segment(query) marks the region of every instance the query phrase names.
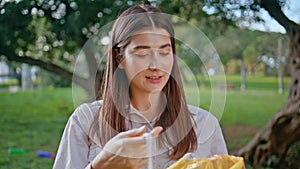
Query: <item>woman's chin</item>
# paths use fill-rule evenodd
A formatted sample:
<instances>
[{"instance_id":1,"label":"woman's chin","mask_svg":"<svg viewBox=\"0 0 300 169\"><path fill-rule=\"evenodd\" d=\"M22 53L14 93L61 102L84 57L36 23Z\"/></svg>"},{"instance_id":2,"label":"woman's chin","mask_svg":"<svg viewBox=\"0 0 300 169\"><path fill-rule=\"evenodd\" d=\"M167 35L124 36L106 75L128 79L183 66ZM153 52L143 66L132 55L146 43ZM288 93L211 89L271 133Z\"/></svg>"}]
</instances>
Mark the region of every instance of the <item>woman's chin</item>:
<instances>
[{"instance_id":1,"label":"woman's chin","mask_svg":"<svg viewBox=\"0 0 300 169\"><path fill-rule=\"evenodd\" d=\"M153 93L152 94L161 92L162 90L162 88L152 88L148 89L149 93Z\"/></svg>"}]
</instances>

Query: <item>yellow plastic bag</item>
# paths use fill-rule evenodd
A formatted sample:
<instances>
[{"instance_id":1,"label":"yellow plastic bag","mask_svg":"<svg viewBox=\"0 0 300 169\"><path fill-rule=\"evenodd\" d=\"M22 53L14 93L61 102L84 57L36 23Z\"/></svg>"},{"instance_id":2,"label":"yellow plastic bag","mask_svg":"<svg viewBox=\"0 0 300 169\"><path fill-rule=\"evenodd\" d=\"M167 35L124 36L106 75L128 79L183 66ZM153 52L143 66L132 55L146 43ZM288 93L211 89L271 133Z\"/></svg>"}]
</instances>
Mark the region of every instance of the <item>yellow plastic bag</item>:
<instances>
[{"instance_id":1,"label":"yellow plastic bag","mask_svg":"<svg viewBox=\"0 0 300 169\"><path fill-rule=\"evenodd\" d=\"M213 157L207 158L193 158L191 159L183 157L167 169L243 169L245 168L244 163L244 161L242 157L238 157L229 155L214 155Z\"/></svg>"}]
</instances>

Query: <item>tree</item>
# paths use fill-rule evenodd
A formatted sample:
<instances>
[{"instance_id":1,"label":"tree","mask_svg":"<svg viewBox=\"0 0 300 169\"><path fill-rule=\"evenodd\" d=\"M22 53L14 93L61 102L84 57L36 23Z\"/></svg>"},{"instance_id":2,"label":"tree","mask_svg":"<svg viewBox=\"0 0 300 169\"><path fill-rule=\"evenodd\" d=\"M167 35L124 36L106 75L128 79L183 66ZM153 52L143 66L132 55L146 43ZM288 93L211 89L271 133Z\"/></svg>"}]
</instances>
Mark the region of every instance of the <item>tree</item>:
<instances>
[{"instance_id":1,"label":"tree","mask_svg":"<svg viewBox=\"0 0 300 169\"><path fill-rule=\"evenodd\" d=\"M140 4L142 1L134 1L130 0L126 1L96 0L75 0L69 1L65 0L53 1L48 1L42 0L38 1L32 0L27 1L21 0L12 0L8 1L1 1L0 6L1 10L0 15L0 23L2 23L0 30L2 37L0 44L0 55L4 55L11 61L26 63L38 66L61 76L66 79L71 80L80 85L92 95L93 91L90 87L95 82L95 70L98 66L95 57L94 49L89 49L85 48L84 54L86 55L85 59L88 65L88 77L81 76L72 71L73 66L79 52L78 50L82 48L89 38L98 33L101 27L115 18L119 11L135 4ZM224 30L227 24L235 25L231 18L226 18L225 11L222 11L215 14L208 14L206 11L198 10L197 15L193 15L194 6L190 5L193 1L182 1L178 0L174 1L167 0L163 0L152 3L163 9L164 12L171 14L176 14L188 20L192 19L204 30L207 35L212 35L211 38L215 35L216 30ZM195 1L196 7L203 5L214 6L215 2L205 4L204 1ZM182 8L181 4L188 9ZM212 29L203 29L205 28L214 28Z\"/></svg>"},{"instance_id":2,"label":"tree","mask_svg":"<svg viewBox=\"0 0 300 169\"><path fill-rule=\"evenodd\" d=\"M69 1L65 0L55 1L48 1L42 0L38 1L32 0L27 1L11 0L9 1L1 1L0 6L1 10L0 15L0 23L6 23L1 25L0 32L2 36L2 40L0 43L0 55L4 55L11 61L26 63L38 66L61 76L66 79L71 80L81 86L92 96L94 91L91 87L95 82L96 70L98 65L95 59L95 49L84 48L85 59L87 63L88 73L88 77L77 74L72 71L73 66L79 52L78 50L82 48L89 38L98 33L100 28L108 22L113 21L120 10L125 9L132 5L141 3L141 1L134 1L130 0L126 1L96 0L75 0ZM161 7L164 12L172 14L180 14L180 16L189 20L194 16L193 13L187 12L194 10L193 6L189 5L192 2L163 0L152 3ZM210 27L213 28L224 28L228 24L233 25L233 21L226 18L223 11L220 15L216 14L209 15L207 12L200 10L195 21L202 28ZM222 29L204 29L206 34L213 36L217 30L224 30ZM205 5L201 0L197 5ZM180 5L184 5L188 10L183 9ZM99 74L104 73L101 69ZM100 83L99 77L96 82Z\"/></svg>"},{"instance_id":3,"label":"tree","mask_svg":"<svg viewBox=\"0 0 300 169\"><path fill-rule=\"evenodd\" d=\"M289 148L294 144L300 140L300 120L299 116L300 98L300 86L299 82L300 72L300 25L290 20L286 17L282 11L279 3L275 0L262 0L258 5L266 10L267 10L270 15L284 27L290 39L290 49L288 61L288 67L290 68L291 80L288 99L286 105L278 112L273 116L265 127L263 127L249 143L248 145L240 150L239 155L244 156L246 161L250 162L254 166L266 165L265 161L266 162L272 155L277 157L277 161L273 161L273 166L279 168L279 167L286 168L286 156Z\"/></svg>"},{"instance_id":4,"label":"tree","mask_svg":"<svg viewBox=\"0 0 300 169\"><path fill-rule=\"evenodd\" d=\"M1 24L0 31L2 39L0 43L0 55L6 56L8 60L35 65L59 75L66 79L73 81L82 87L91 94L93 93L90 86L94 83L94 79L98 64L95 58L95 54L93 50L88 50L84 51L85 55L85 59L88 65L88 77L84 77L73 73L72 68L79 51L90 37L98 33L99 28L115 18L121 8L125 8L132 4L125 1L95 0L91 1L80 0L72 1L60 0L62 1L37 1L33 0L27 1L12 0L10 1L0 1L0 22Z\"/></svg>"},{"instance_id":5,"label":"tree","mask_svg":"<svg viewBox=\"0 0 300 169\"><path fill-rule=\"evenodd\" d=\"M242 91L246 89L246 77L247 67L249 68L250 66L256 62L256 58L258 54L258 52L257 51L253 51L254 50L251 44L258 44L256 43L255 43L257 38L261 32L255 31L246 30L246 29L229 28L224 34L224 35L219 37L215 39L214 43L220 55L223 64L227 65L227 62L231 59L237 59L240 61L241 83L241 89ZM252 55L249 55L249 48L253 49L252 52ZM229 45L223 45L225 44L231 44Z\"/></svg>"}]
</instances>

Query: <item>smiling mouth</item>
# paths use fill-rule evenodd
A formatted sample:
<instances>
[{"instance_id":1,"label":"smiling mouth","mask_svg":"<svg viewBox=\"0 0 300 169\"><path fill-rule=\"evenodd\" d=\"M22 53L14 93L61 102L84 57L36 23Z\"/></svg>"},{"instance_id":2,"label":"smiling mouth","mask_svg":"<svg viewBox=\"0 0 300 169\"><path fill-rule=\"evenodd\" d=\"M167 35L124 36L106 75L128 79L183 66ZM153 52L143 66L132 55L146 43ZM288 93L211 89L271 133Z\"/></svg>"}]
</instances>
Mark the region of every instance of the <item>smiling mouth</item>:
<instances>
[{"instance_id":1,"label":"smiling mouth","mask_svg":"<svg viewBox=\"0 0 300 169\"><path fill-rule=\"evenodd\" d=\"M153 80L157 80L162 78L162 76L146 76L147 79Z\"/></svg>"},{"instance_id":2,"label":"smiling mouth","mask_svg":"<svg viewBox=\"0 0 300 169\"><path fill-rule=\"evenodd\" d=\"M161 82L162 81L162 77L164 76L146 76L147 81L153 84L157 84Z\"/></svg>"}]
</instances>

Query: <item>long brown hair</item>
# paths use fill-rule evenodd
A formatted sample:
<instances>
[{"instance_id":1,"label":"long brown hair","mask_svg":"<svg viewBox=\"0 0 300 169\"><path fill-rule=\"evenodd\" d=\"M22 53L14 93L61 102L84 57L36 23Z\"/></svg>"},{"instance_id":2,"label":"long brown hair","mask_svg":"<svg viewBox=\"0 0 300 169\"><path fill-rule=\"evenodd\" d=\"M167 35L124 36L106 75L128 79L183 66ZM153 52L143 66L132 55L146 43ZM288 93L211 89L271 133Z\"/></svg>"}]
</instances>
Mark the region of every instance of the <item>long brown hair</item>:
<instances>
[{"instance_id":1,"label":"long brown hair","mask_svg":"<svg viewBox=\"0 0 300 169\"><path fill-rule=\"evenodd\" d=\"M91 127L90 135L94 136L96 134L103 146L107 142L119 132L126 131L125 118L122 114L126 114L130 105L129 90L129 83L124 70L118 69L118 65L123 58L126 45L128 45L130 41L130 37L139 30L152 27L165 29L170 34L170 38L173 51L174 61L170 77L163 89L163 91L166 97L166 108L154 126L162 126L164 130L163 137L158 141L165 142L160 145L172 146L173 151L170 155L170 159L180 159L185 153L194 151L197 146L197 139L195 131L193 127L194 120L188 109L184 94L178 66L176 58L175 38L174 31L171 23L167 16L162 13L159 9L149 5L138 5L130 8L125 11L118 17L113 26L111 33L110 49L107 54L105 78L102 87L102 95L103 103L96 115Z\"/></svg>"}]
</instances>

